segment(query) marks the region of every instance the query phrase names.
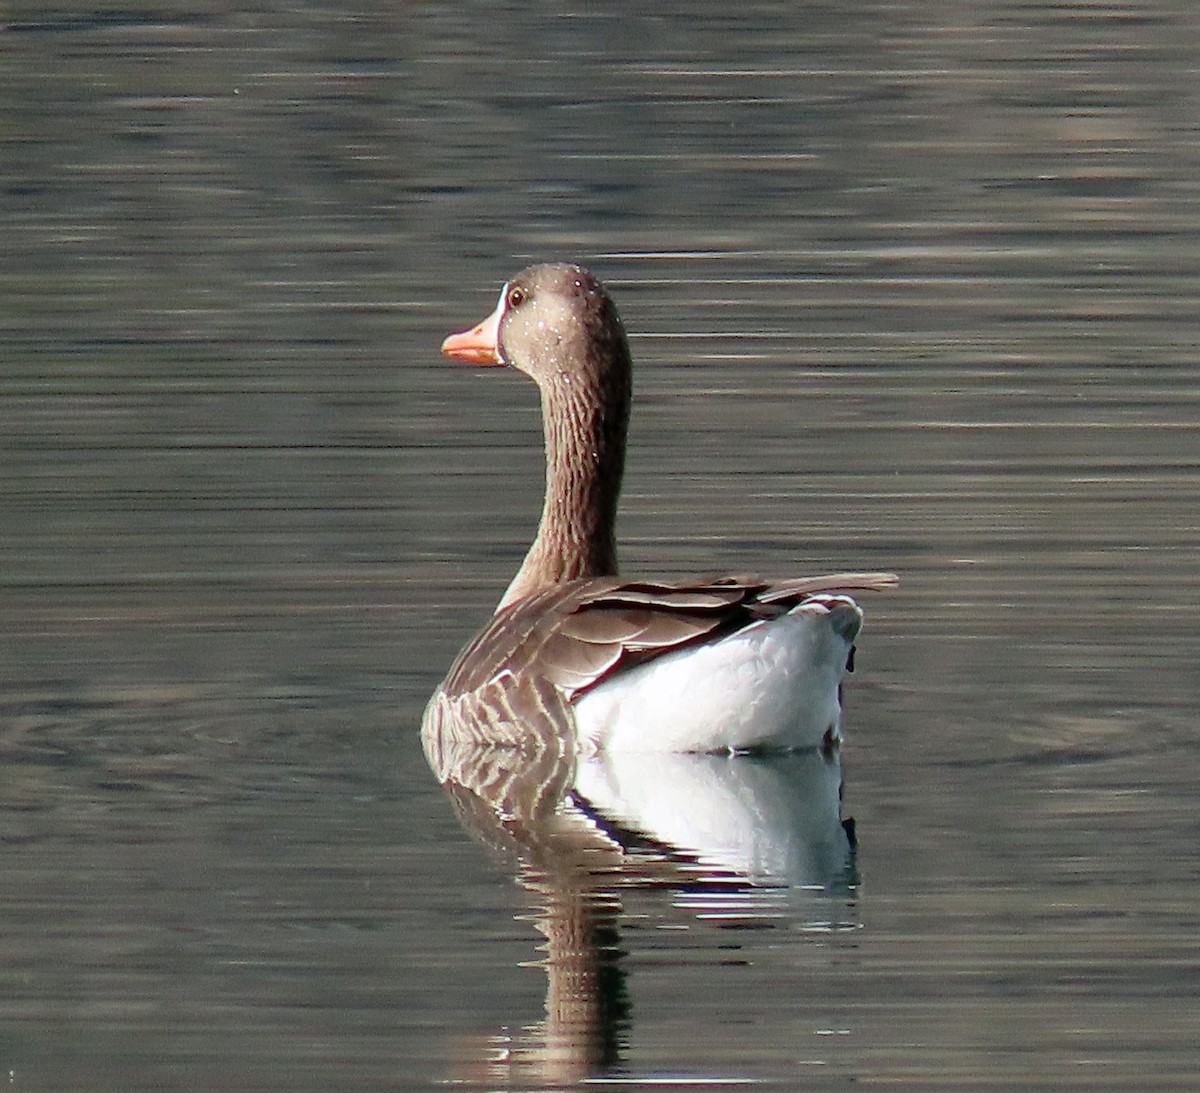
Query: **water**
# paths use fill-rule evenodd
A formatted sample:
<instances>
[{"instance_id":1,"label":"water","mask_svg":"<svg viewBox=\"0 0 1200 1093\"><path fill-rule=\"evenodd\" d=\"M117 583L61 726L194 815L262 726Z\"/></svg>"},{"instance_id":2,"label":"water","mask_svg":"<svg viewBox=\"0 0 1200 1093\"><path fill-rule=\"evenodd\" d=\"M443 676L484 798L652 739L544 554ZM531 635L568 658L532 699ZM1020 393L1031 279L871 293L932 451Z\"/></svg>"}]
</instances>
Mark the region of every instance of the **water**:
<instances>
[{"instance_id":1,"label":"water","mask_svg":"<svg viewBox=\"0 0 1200 1093\"><path fill-rule=\"evenodd\" d=\"M1196 42L1192 17L1170 5L694 7L687 12L420 5L228 10L199 3L183 9L9 8L1 35L0 282L0 916L0 1070L16 1090L425 1088L432 1084L772 1084L783 1087L1194 1089L1197 913L1198 503ZM902 591L869 599L840 763L858 848L848 869L797 852L747 884L718 848L674 858L646 839L622 857L572 808L503 831L436 785L415 734L426 695L506 585L534 528L542 485L534 393L517 378L441 362L439 339L488 312L501 281L531 258L582 259L614 288L639 368L620 536L626 571L897 569ZM664 773L707 780L702 805L738 791L779 847L837 846L827 809L814 830L770 802L823 799L788 765ZM658 798L623 802L648 827Z\"/></svg>"}]
</instances>

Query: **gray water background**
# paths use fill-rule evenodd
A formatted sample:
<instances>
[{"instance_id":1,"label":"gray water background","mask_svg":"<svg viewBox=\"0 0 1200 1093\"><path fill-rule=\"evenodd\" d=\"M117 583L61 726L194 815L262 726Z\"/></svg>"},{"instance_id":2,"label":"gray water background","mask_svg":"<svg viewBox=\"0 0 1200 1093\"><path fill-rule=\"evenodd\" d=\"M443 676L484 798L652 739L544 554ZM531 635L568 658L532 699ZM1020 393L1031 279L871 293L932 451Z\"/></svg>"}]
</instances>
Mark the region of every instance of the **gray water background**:
<instances>
[{"instance_id":1,"label":"gray water background","mask_svg":"<svg viewBox=\"0 0 1200 1093\"><path fill-rule=\"evenodd\" d=\"M626 572L898 570L903 590L871 599L846 711L846 810L857 819L859 888L831 912L788 902L752 926L691 913L679 891L641 892L621 919L628 1008L605 1082L764 1083L784 1088L1195 1089L1200 1081L1197 835L1200 465L1197 292L1200 282L1200 35L1190 6L1172 3L696 5L293 4L237 8L200 1L163 6L7 5L0 36L0 1074L14 1090L421 1088L447 1081L504 1085L506 1046L542 1020L547 983L531 899L507 862L466 832L424 763L416 733L423 703L460 645L488 615L529 541L541 502L539 413L527 383L441 361L440 338L487 313L504 278L533 258L580 259L611 285L632 337L637 393L620 533Z\"/></svg>"}]
</instances>

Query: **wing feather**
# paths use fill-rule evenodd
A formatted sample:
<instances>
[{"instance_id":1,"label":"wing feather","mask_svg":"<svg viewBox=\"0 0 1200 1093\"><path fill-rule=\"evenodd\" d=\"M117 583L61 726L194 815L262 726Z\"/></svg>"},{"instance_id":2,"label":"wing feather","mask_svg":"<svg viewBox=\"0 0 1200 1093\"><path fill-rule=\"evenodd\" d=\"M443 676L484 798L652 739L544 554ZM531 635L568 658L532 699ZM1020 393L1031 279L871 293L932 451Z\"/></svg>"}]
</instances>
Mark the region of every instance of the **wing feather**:
<instances>
[{"instance_id":1,"label":"wing feather","mask_svg":"<svg viewBox=\"0 0 1200 1093\"><path fill-rule=\"evenodd\" d=\"M462 651L442 684L442 693L452 698L508 686L505 675L521 678L530 675L551 681L570 699L621 668L718 635L729 634L761 618L792 609L809 598L827 593L888 590L898 583L895 575L883 573L847 573L769 583L753 576L714 576L674 582L622 581L618 578L582 579L541 590L501 611ZM848 631L857 628L858 610L837 612L835 622ZM521 691L518 686L508 695L509 701Z\"/></svg>"}]
</instances>

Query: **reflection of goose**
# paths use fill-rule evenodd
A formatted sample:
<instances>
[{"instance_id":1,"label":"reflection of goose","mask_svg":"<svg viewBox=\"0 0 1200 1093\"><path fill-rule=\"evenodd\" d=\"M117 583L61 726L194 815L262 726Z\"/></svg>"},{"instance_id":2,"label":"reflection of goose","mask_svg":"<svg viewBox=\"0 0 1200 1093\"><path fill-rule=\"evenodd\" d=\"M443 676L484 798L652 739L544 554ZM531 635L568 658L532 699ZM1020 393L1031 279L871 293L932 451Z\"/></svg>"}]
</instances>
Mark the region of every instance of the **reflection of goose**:
<instances>
[{"instance_id":1,"label":"reflection of goose","mask_svg":"<svg viewBox=\"0 0 1200 1093\"><path fill-rule=\"evenodd\" d=\"M614 305L601 284L577 266L546 265L529 268L505 285L494 313L472 330L446 338L443 353L478 364L511 365L534 379L541 392L547 460L546 500L537 537L492 620L462 652L425 711L428 731L479 742L578 748L583 751L710 751L771 745L804 748L838 737L840 716L839 685L863 616L846 591L884 589L897 583L890 574L846 574L773 583L745 576L669 582L618 579L614 531L630 403L631 365L627 341Z\"/></svg>"},{"instance_id":2,"label":"reflection of goose","mask_svg":"<svg viewBox=\"0 0 1200 1093\"><path fill-rule=\"evenodd\" d=\"M624 903L640 893L677 925L711 918L786 930L797 913L805 924L844 922L855 884L852 848L839 818L840 767L838 749L762 756L602 755L587 757L544 749L536 753L450 742L426 734L427 757L470 831L516 860L516 876L534 904L534 922L545 939L543 962L548 979L544 1021L515 1035L484 1039L456 1059L458 1075L483 1083L505 1077L532 1083L568 1083L618 1072L623 1043L636 1015L624 979L620 930ZM800 886L823 890L797 905L784 902Z\"/></svg>"},{"instance_id":3,"label":"reflection of goose","mask_svg":"<svg viewBox=\"0 0 1200 1093\"><path fill-rule=\"evenodd\" d=\"M430 765L455 802L465 825L492 845L560 874L566 869L604 876L613 885L700 882L706 878L767 886L838 888L852 881L852 848L841 819L841 777L839 749L750 756L618 753L580 757L545 750L532 754L444 741L443 737L427 733L423 739Z\"/></svg>"}]
</instances>

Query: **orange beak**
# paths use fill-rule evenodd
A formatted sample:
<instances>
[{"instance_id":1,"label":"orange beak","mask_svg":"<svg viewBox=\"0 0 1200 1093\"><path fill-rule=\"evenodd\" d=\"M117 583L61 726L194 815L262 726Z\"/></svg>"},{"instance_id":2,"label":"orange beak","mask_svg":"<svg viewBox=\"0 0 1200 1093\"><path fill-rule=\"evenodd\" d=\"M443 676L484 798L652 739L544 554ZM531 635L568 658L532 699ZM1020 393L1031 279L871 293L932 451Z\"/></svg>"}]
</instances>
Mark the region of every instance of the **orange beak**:
<instances>
[{"instance_id":1,"label":"orange beak","mask_svg":"<svg viewBox=\"0 0 1200 1093\"><path fill-rule=\"evenodd\" d=\"M499 346L499 327L504 311L503 299L493 313L472 329L451 335L445 339L441 347L441 352L448 357L483 365L504 365L504 361Z\"/></svg>"}]
</instances>

